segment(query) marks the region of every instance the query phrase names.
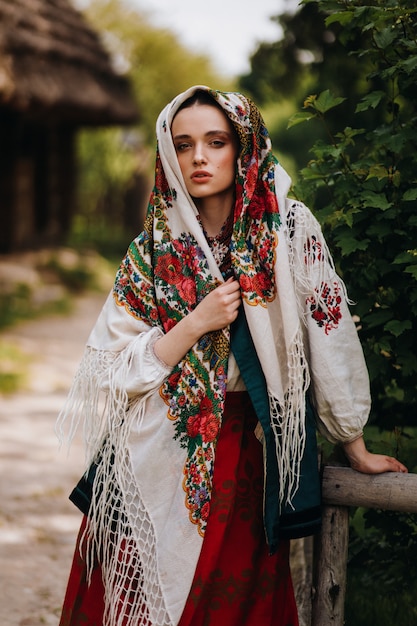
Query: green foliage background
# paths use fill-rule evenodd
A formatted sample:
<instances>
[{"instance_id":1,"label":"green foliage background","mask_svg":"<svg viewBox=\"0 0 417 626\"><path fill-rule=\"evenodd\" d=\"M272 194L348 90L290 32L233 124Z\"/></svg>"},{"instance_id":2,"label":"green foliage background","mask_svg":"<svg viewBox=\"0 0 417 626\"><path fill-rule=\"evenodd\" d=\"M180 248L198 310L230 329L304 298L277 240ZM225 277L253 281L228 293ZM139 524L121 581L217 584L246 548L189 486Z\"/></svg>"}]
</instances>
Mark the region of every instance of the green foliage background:
<instances>
[{"instance_id":1,"label":"green foliage background","mask_svg":"<svg viewBox=\"0 0 417 626\"><path fill-rule=\"evenodd\" d=\"M343 97L334 95L328 90L306 98L303 111L293 116L291 124L314 120L322 125L327 138L317 140L312 149L312 156L294 192L315 206L326 236L338 259L340 271L356 304L353 311L360 317L360 334L370 374L373 399L372 419L381 429L417 424L417 359L416 350L417 286L417 198L416 111L417 79L416 7L412 2L338 2L325 0L319 3L321 11L327 12L326 27L336 23L342 26L338 36L364 74L361 98L351 101L355 109L349 125L340 124L337 131L333 120L326 117L344 102ZM416 594L417 528L415 516L370 510L366 512L358 510L352 520L348 593L346 611L346 624L417 624L417 612L414 600ZM410 470L415 466L415 443L411 440L406 454Z\"/></svg>"},{"instance_id":2,"label":"green foliage background","mask_svg":"<svg viewBox=\"0 0 417 626\"><path fill-rule=\"evenodd\" d=\"M349 288L350 295L355 302L354 313L360 317L360 336L364 347L371 379L374 403L372 417L379 426L391 428L403 424L416 425L417 411L417 354L410 348L415 345L417 313L417 163L417 77L416 8L409 2L375 2L370 6L358 1L344 2L323 0L320 4L321 10L327 11L326 26L336 23L344 25L338 37L347 44L359 39L363 47L350 49L350 54L365 73L367 89L355 103L355 110L348 126L339 123L339 130L335 131L327 122L327 114L343 103L343 97L333 95L330 90L306 98L303 111L293 116L291 124L314 120L323 126L328 139L316 141L311 151L313 155L294 192L314 206L340 266L340 270Z\"/></svg>"}]
</instances>

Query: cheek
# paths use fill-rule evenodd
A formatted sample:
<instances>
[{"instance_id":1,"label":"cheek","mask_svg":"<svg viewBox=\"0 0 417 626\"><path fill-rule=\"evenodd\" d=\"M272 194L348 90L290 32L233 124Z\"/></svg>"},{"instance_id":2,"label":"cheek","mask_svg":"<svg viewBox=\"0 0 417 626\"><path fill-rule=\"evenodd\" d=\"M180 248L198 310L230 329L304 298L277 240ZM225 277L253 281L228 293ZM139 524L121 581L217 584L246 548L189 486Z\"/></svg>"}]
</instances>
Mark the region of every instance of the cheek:
<instances>
[{"instance_id":1,"label":"cheek","mask_svg":"<svg viewBox=\"0 0 417 626\"><path fill-rule=\"evenodd\" d=\"M183 174L184 174L185 171L187 166L186 161L187 160L183 157L186 155L182 154L177 154L177 158L180 169Z\"/></svg>"},{"instance_id":2,"label":"cheek","mask_svg":"<svg viewBox=\"0 0 417 626\"><path fill-rule=\"evenodd\" d=\"M233 153L232 155L226 155L219 161L218 165L218 169L222 170L225 176L234 178L236 169L236 159Z\"/></svg>"}]
</instances>

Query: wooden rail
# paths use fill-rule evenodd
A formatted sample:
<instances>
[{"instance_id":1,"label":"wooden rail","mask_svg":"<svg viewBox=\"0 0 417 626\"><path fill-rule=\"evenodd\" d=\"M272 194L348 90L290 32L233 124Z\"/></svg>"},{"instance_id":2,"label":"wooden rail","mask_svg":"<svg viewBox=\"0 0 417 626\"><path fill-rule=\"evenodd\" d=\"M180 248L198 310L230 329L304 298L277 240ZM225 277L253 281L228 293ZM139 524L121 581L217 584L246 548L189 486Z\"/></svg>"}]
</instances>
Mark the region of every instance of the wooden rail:
<instances>
[{"instance_id":1,"label":"wooden rail","mask_svg":"<svg viewBox=\"0 0 417 626\"><path fill-rule=\"evenodd\" d=\"M344 626L344 610L349 533L349 507L354 506L417 513L417 474L386 473L377 475L362 474L346 467L337 467L325 466L323 473L322 484L323 520L321 533L317 537L315 548L311 626Z\"/></svg>"}]
</instances>

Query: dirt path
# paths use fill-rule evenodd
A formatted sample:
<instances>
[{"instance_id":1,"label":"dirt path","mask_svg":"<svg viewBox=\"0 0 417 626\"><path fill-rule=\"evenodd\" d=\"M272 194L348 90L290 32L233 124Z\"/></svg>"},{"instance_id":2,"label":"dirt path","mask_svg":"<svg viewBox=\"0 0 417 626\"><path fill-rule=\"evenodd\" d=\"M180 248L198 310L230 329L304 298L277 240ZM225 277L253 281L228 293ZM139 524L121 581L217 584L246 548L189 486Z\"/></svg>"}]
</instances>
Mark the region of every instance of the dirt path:
<instances>
[{"instance_id":1,"label":"dirt path","mask_svg":"<svg viewBox=\"0 0 417 626\"><path fill-rule=\"evenodd\" d=\"M17 344L28 357L30 373L28 390L10 397L0 397L0 626L57 626L77 532L81 515L66 497L82 472L84 459L80 441L75 442L69 455L59 450L54 428L56 417L62 406L90 330L101 308L105 296L91 295L78 300L73 314L67 317L56 316L21 324L6 333L2 333L2 337Z\"/></svg>"}]
</instances>

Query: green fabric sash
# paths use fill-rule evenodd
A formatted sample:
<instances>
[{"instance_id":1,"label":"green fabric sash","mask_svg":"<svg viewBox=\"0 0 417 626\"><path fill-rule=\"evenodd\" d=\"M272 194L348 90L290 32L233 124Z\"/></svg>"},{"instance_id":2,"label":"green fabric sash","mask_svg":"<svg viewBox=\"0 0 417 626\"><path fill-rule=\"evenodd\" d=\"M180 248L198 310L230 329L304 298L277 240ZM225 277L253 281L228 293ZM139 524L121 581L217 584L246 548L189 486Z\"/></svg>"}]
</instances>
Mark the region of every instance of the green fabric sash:
<instances>
[{"instance_id":1,"label":"green fabric sash","mask_svg":"<svg viewBox=\"0 0 417 626\"><path fill-rule=\"evenodd\" d=\"M321 523L321 492L315 422L313 408L308 397L306 399L306 444L300 468L300 481L298 489L292 500L292 506L286 505L282 506L279 500L279 478L274 435L270 423L269 403L265 378L251 337L243 307L241 306L238 317L231 327L231 348L236 360L264 434L265 446L264 522L267 541L271 555L276 551L279 539L291 539L311 535L319 530Z\"/></svg>"}]
</instances>

